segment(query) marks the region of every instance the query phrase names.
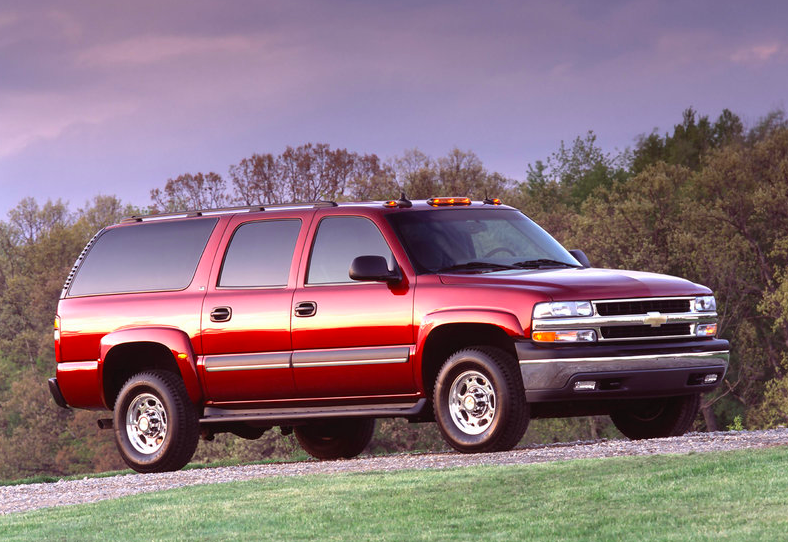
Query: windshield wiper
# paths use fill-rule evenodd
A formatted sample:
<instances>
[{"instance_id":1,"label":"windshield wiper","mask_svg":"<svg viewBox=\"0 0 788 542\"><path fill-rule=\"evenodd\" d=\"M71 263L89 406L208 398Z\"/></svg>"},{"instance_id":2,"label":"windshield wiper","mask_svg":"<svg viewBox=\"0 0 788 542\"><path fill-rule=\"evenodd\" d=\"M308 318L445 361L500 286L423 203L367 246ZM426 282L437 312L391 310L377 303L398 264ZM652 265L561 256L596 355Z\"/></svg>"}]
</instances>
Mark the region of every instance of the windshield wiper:
<instances>
[{"instance_id":1,"label":"windshield wiper","mask_svg":"<svg viewBox=\"0 0 788 542\"><path fill-rule=\"evenodd\" d=\"M556 260L548 259L534 259L515 263L514 266L521 268L546 268L559 266L566 267L578 268L582 266Z\"/></svg>"},{"instance_id":2,"label":"windshield wiper","mask_svg":"<svg viewBox=\"0 0 788 542\"><path fill-rule=\"evenodd\" d=\"M491 262L472 261L464 263L457 264L441 268L436 271L438 273L465 270L473 270L490 269L494 270L509 269L519 269L520 267L516 265L503 264Z\"/></svg>"}]
</instances>

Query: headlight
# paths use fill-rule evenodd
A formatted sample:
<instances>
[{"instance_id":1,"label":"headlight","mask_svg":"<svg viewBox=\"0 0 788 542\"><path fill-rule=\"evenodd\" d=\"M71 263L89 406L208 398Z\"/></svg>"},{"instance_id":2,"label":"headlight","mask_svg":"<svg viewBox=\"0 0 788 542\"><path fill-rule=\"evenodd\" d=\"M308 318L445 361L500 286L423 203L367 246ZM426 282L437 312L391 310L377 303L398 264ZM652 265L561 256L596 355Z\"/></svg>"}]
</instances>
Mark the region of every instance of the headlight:
<instances>
[{"instance_id":1,"label":"headlight","mask_svg":"<svg viewBox=\"0 0 788 542\"><path fill-rule=\"evenodd\" d=\"M566 317L589 316L593 316L593 310L590 301L571 301L567 302L548 302L538 303L534 306L533 315L534 318L553 318Z\"/></svg>"},{"instance_id":2,"label":"headlight","mask_svg":"<svg viewBox=\"0 0 788 542\"><path fill-rule=\"evenodd\" d=\"M712 312L716 311L716 301L714 295L709 295L707 296L700 296L695 298L693 302L693 307L694 311L699 312Z\"/></svg>"}]
</instances>

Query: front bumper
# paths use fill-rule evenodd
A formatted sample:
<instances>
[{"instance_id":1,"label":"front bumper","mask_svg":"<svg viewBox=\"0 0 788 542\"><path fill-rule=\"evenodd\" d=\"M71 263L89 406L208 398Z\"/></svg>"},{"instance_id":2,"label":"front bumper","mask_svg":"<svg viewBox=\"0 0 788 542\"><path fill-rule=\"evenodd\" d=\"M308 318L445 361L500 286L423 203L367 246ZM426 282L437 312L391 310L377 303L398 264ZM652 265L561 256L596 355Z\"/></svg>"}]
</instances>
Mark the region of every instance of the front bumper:
<instances>
[{"instance_id":1,"label":"front bumper","mask_svg":"<svg viewBox=\"0 0 788 542\"><path fill-rule=\"evenodd\" d=\"M541 402L655 397L707 392L717 387L725 376L729 361L729 342L718 339L611 345L553 346L547 347L528 341L517 341L516 348L528 402ZM594 389L574 390L577 381L596 382ZM717 375L716 382L705 384L702 378L711 374Z\"/></svg>"}]
</instances>

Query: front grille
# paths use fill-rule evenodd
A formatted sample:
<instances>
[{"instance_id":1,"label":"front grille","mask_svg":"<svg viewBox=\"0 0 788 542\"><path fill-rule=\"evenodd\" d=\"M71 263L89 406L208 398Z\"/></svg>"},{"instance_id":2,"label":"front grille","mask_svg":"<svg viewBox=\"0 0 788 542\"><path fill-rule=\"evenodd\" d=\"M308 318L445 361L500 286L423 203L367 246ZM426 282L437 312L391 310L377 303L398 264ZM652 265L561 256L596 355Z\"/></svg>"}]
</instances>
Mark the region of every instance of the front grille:
<instances>
[{"instance_id":1,"label":"front grille","mask_svg":"<svg viewBox=\"0 0 788 542\"><path fill-rule=\"evenodd\" d=\"M690 299L645 299L647 300L624 301L596 302L597 313L602 316L636 315L647 314L648 312L673 313L681 313L690 312Z\"/></svg>"},{"instance_id":2,"label":"front grille","mask_svg":"<svg viewBox=\"0 0 788 542\"><path fill-rule=\"evenodd\" d=\"M625 339L636 338L659 337L684 336L690 335L690 324L666 324L658 327L653 327L646 325L612 326L605 326L600 328L603 339Z\"/></svg>"}]
</instances>

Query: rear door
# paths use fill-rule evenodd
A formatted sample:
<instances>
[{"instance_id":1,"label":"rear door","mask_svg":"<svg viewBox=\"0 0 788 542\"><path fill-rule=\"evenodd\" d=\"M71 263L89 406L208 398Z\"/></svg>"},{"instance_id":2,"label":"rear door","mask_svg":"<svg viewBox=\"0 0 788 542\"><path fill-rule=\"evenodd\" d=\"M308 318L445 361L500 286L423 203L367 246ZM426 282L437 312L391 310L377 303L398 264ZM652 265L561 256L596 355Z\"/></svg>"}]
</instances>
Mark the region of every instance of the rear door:
<instances>
[{"instance_id":1,"label":"rear door","mask_svg":"<svg viewBox=\"0 0 788 542\"><path fill-rule=\"evenodd\" d=\"M209 399L215 402L230 401L255 401L291 398L295 389L290 361L292 346L290 336L290 314L300 251L295 249L302 246L311 214L293 211L252 219L243 215L234 217L227 229L222 246L227 248L214 265L202 312L203 374Z\"/></svg>"}]
</instances>

